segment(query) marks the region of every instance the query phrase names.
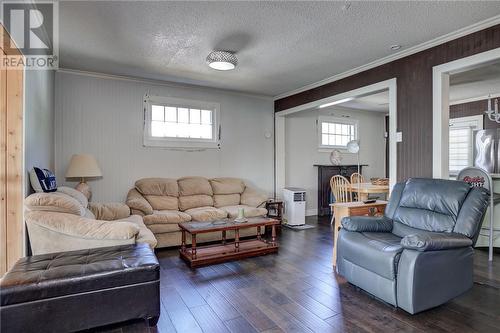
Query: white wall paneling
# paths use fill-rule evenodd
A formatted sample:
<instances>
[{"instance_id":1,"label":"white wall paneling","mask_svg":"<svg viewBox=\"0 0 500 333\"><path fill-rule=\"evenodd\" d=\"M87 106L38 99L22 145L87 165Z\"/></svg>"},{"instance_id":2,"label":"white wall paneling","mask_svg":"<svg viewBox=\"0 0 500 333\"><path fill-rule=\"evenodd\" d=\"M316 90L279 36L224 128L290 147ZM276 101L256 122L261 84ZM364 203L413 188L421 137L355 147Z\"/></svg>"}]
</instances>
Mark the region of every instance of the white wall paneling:
<instances>
[{"instance_id":1,"label":"white wall paneling","mask_svg":"<svg viewBox=\"0 0 500 333\"><path fill-rule=\"evenodd\" d=\"M24 191L26 197L32 191L28 175L29 171L35 166L48 169L53 170L54 166L54 71L48 70L27 70L25 73L25 97L24 102L25 124L25 142L24 158L25 172L25 182Z\"/></svg>"},{"instance_id":2,"label":"white wall paneling","mask_svg":"<svg viewBox=\"0 0 500 333\"><path fill-rule=\"evenodd\" d=\"M174 178L193 175L210 177L227 176L240 177L271 195L273 191L273 137L266 138L266 133L273 133L273 103L271 98L247 95L227 91L193 86L192 87L170 84L162 84L137 80L59 71L56 75L56 136L55 140L56 154L56 172L59 184L68 183L64 177L71 155L77 153L89 153L95 156L103 172L103 178L90 181L94 196L93 201L123 201L128 191L137 179L145 177L169 177ZM221 125L221 150L189 151L147 147L143 147L143 98L144 94L199 100L220 103Z\"/></svg>"}]
</instances>

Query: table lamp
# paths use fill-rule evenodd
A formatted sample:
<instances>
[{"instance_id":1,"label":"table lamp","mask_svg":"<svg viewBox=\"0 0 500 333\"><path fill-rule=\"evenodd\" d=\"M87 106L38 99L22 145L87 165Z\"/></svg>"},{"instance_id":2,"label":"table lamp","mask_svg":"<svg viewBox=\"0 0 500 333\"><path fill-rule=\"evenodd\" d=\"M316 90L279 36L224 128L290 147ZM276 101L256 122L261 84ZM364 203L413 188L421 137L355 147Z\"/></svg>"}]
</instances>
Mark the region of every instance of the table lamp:
<instances>
[{"instance_id":1,"label":"table lamp","mask_svg":"<svg viewBox=\"0 0 500 333\"><path fill-rule=\"evenodd\" d=\"M95 159L92 155L86 154L74 154L71 159L69 165L68 169L66 173L66 178L80 178L80 183L76 185L75 189L81 192L90 200L92 193L89 185L84 181L89 178L94 178L101 177L102 173Z\"/></svg>"},{"instance_id":2,"label":"table lamp","mask_svg":"<svg viewBox=\"0 0 500 333\"><path fill-rule=\"evenodd\" d=\"M357 140L352 140L348 142L346 147L347 147L348 152L352 153L357 154L357 171L359 175L360 173L360 168L359 149L360 151L359 141ZM360 183L358 179L358 191L357 193L358 201L360 201Z\"/></svg>"}]
</instances>

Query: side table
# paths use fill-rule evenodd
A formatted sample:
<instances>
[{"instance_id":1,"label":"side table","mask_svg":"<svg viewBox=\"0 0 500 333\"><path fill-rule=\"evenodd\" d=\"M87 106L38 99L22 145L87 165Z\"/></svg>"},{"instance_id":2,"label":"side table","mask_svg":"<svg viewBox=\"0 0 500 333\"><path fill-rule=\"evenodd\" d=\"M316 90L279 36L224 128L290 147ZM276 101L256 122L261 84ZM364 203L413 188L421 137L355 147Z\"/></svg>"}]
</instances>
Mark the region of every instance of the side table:
<instances>
[{"instance_id":1,"label":"side table","mask_svg":"<svg viewBox=\"0 0 500 333\"><path fill-rule=\"evenodd\" d=\"M332 209L335 219L334 228L333 233L334 231L333 258L333 265L336 266L337 250L337 240L341 225L342 218L349 216L380 216L384 214L385 208L387 204L387 201L378 200L373 203L366 204L362 202L356 202L334 203L330 205Z\"/></svg>"},{"instance_id":2,"label":"side table","mask_svg":"<svg viewBox=\"0 0 500 333\"><path fill-rule=\"evenodd\" d=\"M283 206L283 201L279 200L269 199L266 203L265 209L266 208L268 212L267 217L273 218L280 221L280 223L282 222Z\"/></svg>"}]
</instances>

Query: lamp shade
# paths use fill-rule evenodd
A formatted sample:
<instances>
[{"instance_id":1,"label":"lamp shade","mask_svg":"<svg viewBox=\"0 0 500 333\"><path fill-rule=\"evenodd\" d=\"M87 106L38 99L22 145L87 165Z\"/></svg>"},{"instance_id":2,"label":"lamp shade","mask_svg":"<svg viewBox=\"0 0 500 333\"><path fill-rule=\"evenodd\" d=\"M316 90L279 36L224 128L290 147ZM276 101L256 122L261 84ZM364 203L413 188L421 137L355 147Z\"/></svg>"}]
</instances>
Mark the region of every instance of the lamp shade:
<instances>
[{"instance_id":1,"label":"lamp shade","mask_svg":"<svg viewBox=\"0 0 500 333\"><path fill-rule=\"evenodd\" d=\"M82 178L99 177L103 175L95 159L92 155L86 154L76 154L71 157L68 169L66 173L66 178Z\"/></svg>"}]
</instances>

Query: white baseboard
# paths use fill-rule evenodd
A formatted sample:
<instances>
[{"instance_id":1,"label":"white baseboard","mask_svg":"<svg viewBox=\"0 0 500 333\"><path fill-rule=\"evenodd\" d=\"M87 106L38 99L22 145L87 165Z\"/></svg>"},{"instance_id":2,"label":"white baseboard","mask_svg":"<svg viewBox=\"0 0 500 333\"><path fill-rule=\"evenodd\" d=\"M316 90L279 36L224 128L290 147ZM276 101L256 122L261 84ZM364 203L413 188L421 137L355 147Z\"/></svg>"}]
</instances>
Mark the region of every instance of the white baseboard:
<instances>
[{"instance_id":1,"label":"white baseboard","mask_svg":"<svg viewBox=\"0 0 500 333\"><path fill-rule=\"evenodd\" d=\"M318 214L318 210L316 209L306 209L306 216L314 216Z\"/></svg>"}]
</instances>

